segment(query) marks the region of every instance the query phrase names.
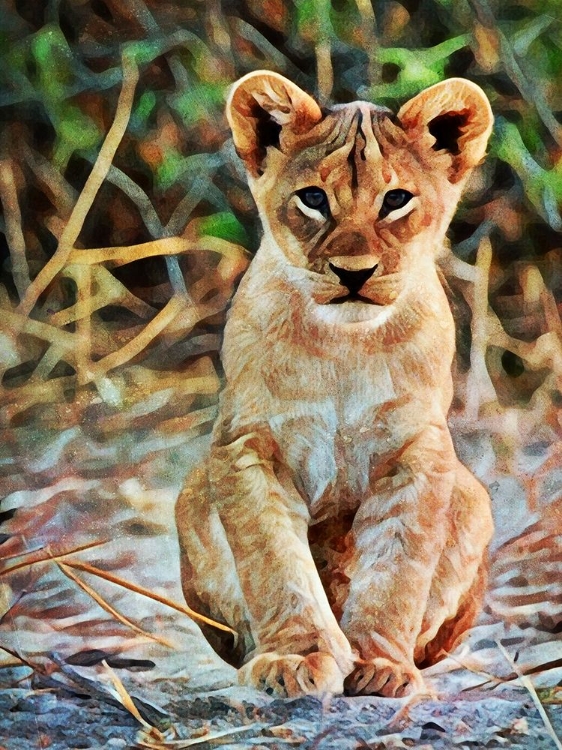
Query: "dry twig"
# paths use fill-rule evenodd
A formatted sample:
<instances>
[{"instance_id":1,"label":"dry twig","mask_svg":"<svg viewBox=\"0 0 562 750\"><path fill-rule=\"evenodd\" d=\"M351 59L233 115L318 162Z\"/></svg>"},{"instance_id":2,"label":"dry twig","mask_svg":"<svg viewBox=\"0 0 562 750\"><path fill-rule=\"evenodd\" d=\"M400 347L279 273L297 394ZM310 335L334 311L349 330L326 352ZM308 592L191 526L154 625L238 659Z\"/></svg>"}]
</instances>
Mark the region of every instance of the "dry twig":
<instances>
[{"instance_id":1,"label":"dry twig","mask_svg":"<svg viewBox=\"0 0 562 750\"><path fill-rule=\"evenodd\" d=\"M542 91L536 82L529 81L514 53L511 44L497 23L488 0L468 0L473 8L477 17L489 33L494 36L501 51L501 60L507 74L511 80L516 86L527 103L533 106L544 124L559 147L562 147L562 127L555 117L550 109Z\"/></svg>"},{"instance_id":2,"label":"dry twig","mask_svg":"<svg viewBox=\"0 0 562 750\"><path fill-rule=\"evenodd\" d=\"M27 264L25 240L22 228L22 220L13 168L13 161L7 158L0 161L0 200L3 205L6 229L6 238L10 252L12 267L12 276L20 300L23 298L30 283L29 269Z\"/></svg>"},{"instance_id":3,"label":"dry twig","mask_svg":"<svg viewBox=\"0 0 562 750\"><path fill-rule=\"evenodd\" d=\"M64 266L77 240L86 218L100 187L106 178L116 151L124 135L131 113L138 77L138 69L133 57L124 52L122 57L123 83L114 120L101 149L95 164L75 205L60 238L56 252L29 286L18 308L18 313L24 316L28 316L40 295Z\"/></svg>"}]
</instances>

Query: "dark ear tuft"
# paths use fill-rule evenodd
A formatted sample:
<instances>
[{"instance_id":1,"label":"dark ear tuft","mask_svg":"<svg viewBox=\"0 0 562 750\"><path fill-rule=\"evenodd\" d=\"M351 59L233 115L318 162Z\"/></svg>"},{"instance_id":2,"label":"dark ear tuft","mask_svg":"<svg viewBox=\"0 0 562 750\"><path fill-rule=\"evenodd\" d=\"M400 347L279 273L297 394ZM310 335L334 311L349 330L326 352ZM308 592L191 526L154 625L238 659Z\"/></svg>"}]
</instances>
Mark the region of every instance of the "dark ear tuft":
<instances>
[{"instance_id":1,"label":"dark ear tuft","mask_svg":"<svg viewBox=\"0 0 562 750\"><path fill-rule=\"evenodd\" d=\"M434 150L445 150L454 155L460 154L459 140L468 121L468 111L462 112L453 112L445 113L435 118L428 123L428 130L435 139Z\"/></svg>"},{"instance_id":2,"label":"dark ear tuft","mask_svg":"<svg viewBox=\"0 0 562 750\"><path fill-rule=\"evenodd\" d=\"M269 146L278 147L280 142L280 135L282 126L273 119L268 113L261 109L261 117L257 117L258 120L256 129L259 148L263 150L265 156L265 151Z\"/></svg>"},{"instance_id":3,"label":"dark ear tuft","mask_svg":"<svg viewBox=\"0 0 562 750\"><path fill-rule=\"evenodd\" d=\"M281 124L275 121L270 113L263 108L255 101L250 110L251 116L254 122L255 141L253 157L256 174L259 175L264 174L261 165L266 156L268 147L279 147L280 143L280 136L282 128ZM242 159L245 155L236 149Z\"/></svg>"}]
</instances>

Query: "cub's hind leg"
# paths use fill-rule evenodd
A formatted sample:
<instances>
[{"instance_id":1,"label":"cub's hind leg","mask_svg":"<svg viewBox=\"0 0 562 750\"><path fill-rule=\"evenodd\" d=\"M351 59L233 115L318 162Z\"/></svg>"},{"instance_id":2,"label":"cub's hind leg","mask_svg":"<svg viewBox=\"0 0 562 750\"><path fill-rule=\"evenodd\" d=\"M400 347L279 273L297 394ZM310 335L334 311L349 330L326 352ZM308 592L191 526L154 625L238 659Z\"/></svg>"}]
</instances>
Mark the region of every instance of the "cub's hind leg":
<instances>
[{"instance_id":1,"label":"cub's hind leg","mask_svg":"<svg viewBox=\"0 0 562 750\"><path fill-rule=\"evenodd\" d=\"M461 599L456 614L442 623L433 639L424 645L425 639L422 634L416 650L416 662L421 669L436 663L454 650L468 630L474 623L480 611L481 604L487 581L487 567L483 562L470 588Z\"/></svg>"},{"instance_id":2,"label":"cub's hind leg","mask_svg":"<svg viewBox=\"0 0 562 750\"><path fill-rule=\"evenodd\" d=\"M196 469L190 475L176 505L176 517L181 555L181 579L184 596L188 605L197 612L233 628L238 636L204 623L199 623L203 633L216 652L232 666L239 667L247 653L252 652L254 645L249 624L249 615L240 586L233 556L221 521L210 501L210 489L206 470Z\"/></svg>"},{"instance_id":3,"label":"cub's hind leg","mask_svg":"<svg viewBox=\"0 0 562 750\"><path fill-rule=\"evenodd\" d=\"M486 584L486 550L493 531L493 526L489 496L486 490L459 461L456 482L451 498L449 542L445 546L434 575L420 634L417 640L415 652L415 661L418 666L429 666L454 648L465 632L470 628L479 612Z\"/></svg>"}]
</instances>

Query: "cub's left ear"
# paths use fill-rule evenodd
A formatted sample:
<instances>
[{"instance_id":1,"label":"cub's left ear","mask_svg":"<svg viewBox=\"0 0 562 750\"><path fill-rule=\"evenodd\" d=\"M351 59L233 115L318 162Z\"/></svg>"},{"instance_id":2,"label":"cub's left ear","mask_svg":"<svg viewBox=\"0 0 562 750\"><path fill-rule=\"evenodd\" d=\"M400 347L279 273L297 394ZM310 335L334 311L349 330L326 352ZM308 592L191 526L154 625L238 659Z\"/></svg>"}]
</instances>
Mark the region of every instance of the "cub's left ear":
<instances>
[{"instance_id":1,"label":"cub's left ear","mask_svg":"<svg viewBox=\"0 0 562 750\"><path fill-rule=\"evenodd\" d=\"M469 171L480 162L484 155L493 124L493 116L488 99L480 87L466 79L452 78L434 85L423 91L404 105L398 113L398 118L406 130L419 132L420 142L426 141L432 150L449 152L452 159L452 167L449 177L452 182L458 182L468 175Z\"/></svg>"}]
</instances>

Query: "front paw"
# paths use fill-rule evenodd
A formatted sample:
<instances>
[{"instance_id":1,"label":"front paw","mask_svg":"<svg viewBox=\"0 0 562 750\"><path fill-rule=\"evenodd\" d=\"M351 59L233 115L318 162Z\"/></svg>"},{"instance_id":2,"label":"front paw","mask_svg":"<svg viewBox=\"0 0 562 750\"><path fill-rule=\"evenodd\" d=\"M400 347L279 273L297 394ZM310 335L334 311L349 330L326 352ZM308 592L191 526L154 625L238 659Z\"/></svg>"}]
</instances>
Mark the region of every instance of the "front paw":
<instances>
[{"instance_id":1,"label":"front paw","mask_svg":"<svg viewBox=\"0 0 562 750\"><path fill-rule=\"evenodd\" d=\"M315 652L306 656L296 655L281 655L274 652L269 652L254 657L238 671L239 684L258 688L272 695L282 697L293 698L305 695L318 695L326 693L339 694L343 692L343 676L335 660L329 653Z\"/></svg>"},{"instance_id":2,"label":"front paw","mask_svg":"<svg viewBox=\"0 0 562 750\"><path fill-rule=\"evenodd\" d=\"M380 695L386 697L401 697L428 692L420 672L414 665L400 664L383 657L376 657L372 659L359 661L345 682L346 692L352 695Z\"/></svg>"}]
</instances>

